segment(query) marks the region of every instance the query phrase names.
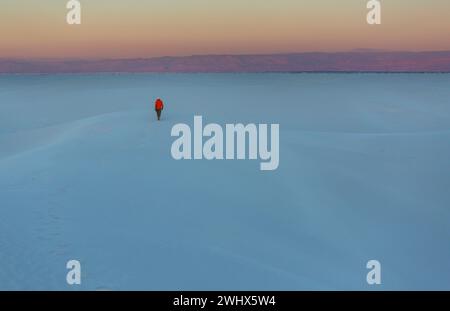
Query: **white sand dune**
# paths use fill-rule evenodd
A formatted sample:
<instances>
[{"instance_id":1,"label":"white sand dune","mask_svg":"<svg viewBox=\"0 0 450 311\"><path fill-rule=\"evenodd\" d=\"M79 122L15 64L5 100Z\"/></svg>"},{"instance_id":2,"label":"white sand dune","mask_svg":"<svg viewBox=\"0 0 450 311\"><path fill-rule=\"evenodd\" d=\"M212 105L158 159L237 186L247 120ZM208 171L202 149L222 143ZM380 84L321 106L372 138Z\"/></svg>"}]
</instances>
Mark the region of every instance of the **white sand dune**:
<instances>
[{"instance_id":1,"label":"white sand dune","mask_svg":"<svg viewBox=\"0 0 450 311\"><path fill-rule=\"evenodd\" d=\"M381 260L383 271L383 289L450 289L450 231L450 161L450 75L279 74L151 75L0 76L0 289L88 289L212 290L233 289L263 290L332 289L368 289L365 264L372 259ZM180 122L192 124L194 115L202 115L207 123L280 123L280 168L272 172L259 171L259 161L174 161L170 154L172 125ZM66 284L66 262L72 259L81 261L83 274L81 287L71 287ZM167 101L162 122L155 121L151 100L160 96Z\"/></svg>"}]
</instances>

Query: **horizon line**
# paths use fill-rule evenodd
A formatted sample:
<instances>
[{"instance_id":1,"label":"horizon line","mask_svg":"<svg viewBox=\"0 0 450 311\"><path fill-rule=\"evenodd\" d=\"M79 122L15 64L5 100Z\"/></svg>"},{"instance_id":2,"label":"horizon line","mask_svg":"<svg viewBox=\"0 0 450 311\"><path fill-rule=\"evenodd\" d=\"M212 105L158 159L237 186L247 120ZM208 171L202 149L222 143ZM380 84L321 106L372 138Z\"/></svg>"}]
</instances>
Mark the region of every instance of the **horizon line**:
<instances>
[{"instance_id":1,"label":"horizon line","mask_svg":"<svg viewBox=\"0 0 450 311\"><path fill-rule=\"evenodd\" d=\"M167 58L172 59L179 58L202 57L206 57L243 56L264 56L275 55L279 56L288 55L313 54L330 54L361 53L406 53L413 54L436 53L450 53L450 50L391 50L381 49L357 48L357 49L338 51L314 51L292 52L257 53L226 53L198 54L174 55L139 57L65 57L0 57L0 60L34 61L43 61L56 60L60 61L65 60L69 61L72 60L92 61L107 60L137 60L162 59Z\"/></svg>"}]
</instances>

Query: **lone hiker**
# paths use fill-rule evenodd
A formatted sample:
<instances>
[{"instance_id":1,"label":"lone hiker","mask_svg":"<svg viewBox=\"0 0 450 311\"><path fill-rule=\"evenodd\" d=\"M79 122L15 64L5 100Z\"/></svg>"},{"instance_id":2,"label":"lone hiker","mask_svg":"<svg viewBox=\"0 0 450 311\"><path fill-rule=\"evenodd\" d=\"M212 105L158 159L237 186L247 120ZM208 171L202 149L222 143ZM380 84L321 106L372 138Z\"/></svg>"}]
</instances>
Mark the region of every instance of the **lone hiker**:
<instances>
[{"instance_id":1,"label":"lone hiker","mask_svg":"<svg viewBox=\"0 0 450 311\"><path fill-rule=\"evenodd\" d=\"M164 109L164 105L163 101L159 98L155 101L155 109L157 116L158 122L160 119L162 110Z\"/></svg>"}]
</instances>

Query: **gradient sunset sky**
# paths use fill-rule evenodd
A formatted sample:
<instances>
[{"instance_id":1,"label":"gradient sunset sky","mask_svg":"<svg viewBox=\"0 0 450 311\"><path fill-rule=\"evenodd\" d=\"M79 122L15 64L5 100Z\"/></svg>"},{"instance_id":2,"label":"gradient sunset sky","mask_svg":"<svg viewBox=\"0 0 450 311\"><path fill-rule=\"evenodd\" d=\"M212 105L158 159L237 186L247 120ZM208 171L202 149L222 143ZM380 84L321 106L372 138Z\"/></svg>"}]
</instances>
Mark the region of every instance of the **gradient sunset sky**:
<instances>
[{"instance_id":1,"label":"gradient sunset sky","mask_svg":"<svg viewBox=\"0 0 450 311\"><path fill-rule=\"evenodd\" d=\"M82 25L71 26L66 23L66 0L0 0L0 58L125 58L203 54L256 54L315 51L345 51L360 48L419 51L436 50L450 50L450 0L382 0L382 25L372 27L366 23L366 0L167 0L82 0Z\"/></svg>"}]
</instances>

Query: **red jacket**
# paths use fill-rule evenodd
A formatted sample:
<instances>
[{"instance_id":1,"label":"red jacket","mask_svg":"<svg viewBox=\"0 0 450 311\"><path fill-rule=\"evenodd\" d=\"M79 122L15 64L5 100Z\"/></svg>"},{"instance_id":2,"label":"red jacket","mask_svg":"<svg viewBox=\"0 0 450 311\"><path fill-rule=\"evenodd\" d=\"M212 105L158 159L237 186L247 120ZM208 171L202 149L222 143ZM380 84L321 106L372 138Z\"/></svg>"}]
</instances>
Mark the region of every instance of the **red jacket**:
<instances>
[{"instance_id":1,"label":"red jacket","mask_svg":"<svg viewBox=\"0 0 450 311\"><path fill-rule=\"evenodd\" d=\"M163 110L164 106L163 101L161 99L157 99L155 102L155 110Z\"/></svg>"}]
</instances>

